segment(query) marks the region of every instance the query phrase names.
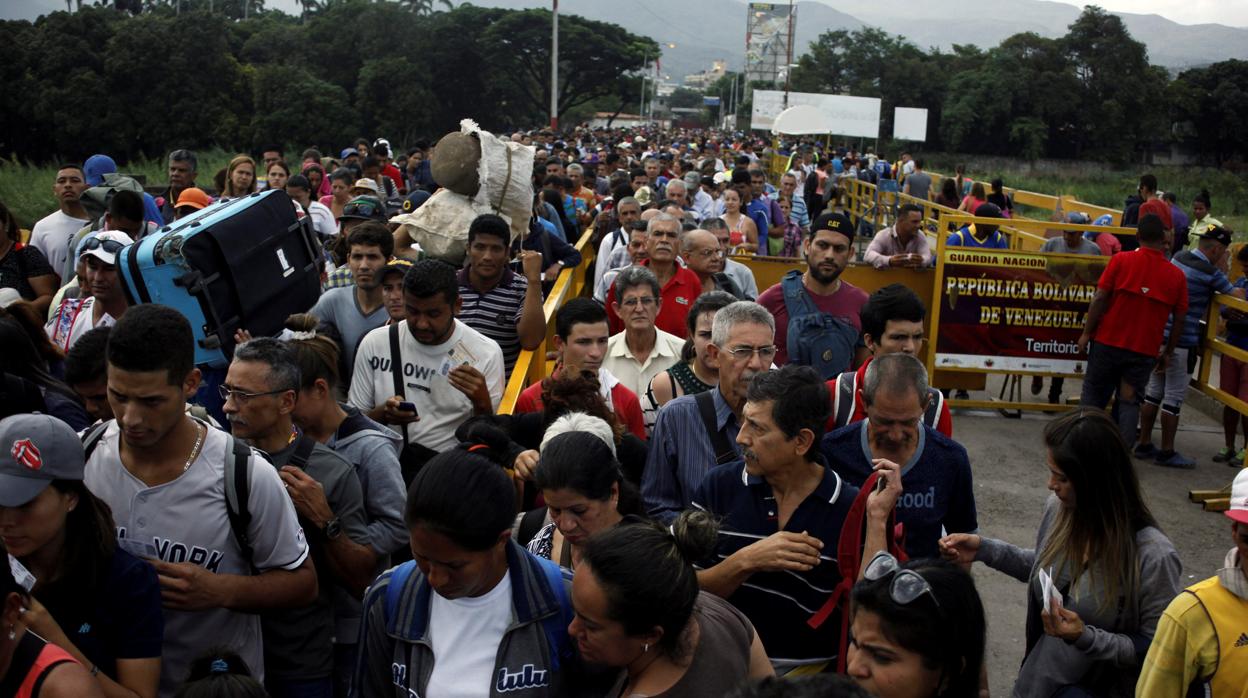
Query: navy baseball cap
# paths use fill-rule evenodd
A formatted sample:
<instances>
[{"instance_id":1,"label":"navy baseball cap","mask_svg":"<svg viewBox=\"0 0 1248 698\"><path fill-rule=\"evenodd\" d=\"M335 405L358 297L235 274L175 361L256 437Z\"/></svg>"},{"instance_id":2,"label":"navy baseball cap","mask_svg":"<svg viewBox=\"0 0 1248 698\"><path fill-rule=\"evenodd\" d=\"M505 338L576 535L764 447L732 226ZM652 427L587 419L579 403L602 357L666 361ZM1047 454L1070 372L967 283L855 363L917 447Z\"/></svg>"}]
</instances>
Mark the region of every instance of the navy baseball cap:
<instances>
[{"instance_id":1,"label":"navy baseball cap","mask_svg":"<svg viewBox=\"0 0 1248 698\"><path fill-rule=\"evenodd\" d=\"M34 413L10 416L0 421L0 507L21 507L38 496L54 480L83 480L85 463L82 444L74 430L61 420L45 414Z\"/></svg>"}]
</instances>

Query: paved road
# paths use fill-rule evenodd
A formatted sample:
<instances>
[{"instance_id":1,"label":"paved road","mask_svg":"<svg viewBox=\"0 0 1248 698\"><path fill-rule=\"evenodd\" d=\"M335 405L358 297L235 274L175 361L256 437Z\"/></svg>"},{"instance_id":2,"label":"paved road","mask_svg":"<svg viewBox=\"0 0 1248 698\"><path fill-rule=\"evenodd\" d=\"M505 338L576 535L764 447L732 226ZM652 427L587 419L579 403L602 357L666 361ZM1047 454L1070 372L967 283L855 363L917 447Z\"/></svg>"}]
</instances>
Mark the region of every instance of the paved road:
<instances>
[{"instance_id":1,"label":"paved road","mask_svg":"<svg viewBox=\"0 0 1248 698\"><path fill-rule=\"evenodd\" d=\"M1021 419L1006 419L992 411L954 411L954 436L968 449L974 473L976 497L981 533L1027 547L1034 546L1035 531L1047 496L1047 472L1042 435L1048 417L1039 413L1026 415ZM1221 564L1224 554L1232 546L1228 520L1221 513L1207 513L1187 499L1188 489L1216 489L1228 484L1236 471L1209 459L1222 446L1221 425L1195 410L1184 410L1176 448L1200 462L1195 471L1175 471L1137 460L1137 469L1147 502L1182 557L1184 584L1209 577ZM988 614L988 667L993 697L1008 696L1024 649L1025 587L1014 579L978 564L974 572Z\"/></svg>"}]
</instances>

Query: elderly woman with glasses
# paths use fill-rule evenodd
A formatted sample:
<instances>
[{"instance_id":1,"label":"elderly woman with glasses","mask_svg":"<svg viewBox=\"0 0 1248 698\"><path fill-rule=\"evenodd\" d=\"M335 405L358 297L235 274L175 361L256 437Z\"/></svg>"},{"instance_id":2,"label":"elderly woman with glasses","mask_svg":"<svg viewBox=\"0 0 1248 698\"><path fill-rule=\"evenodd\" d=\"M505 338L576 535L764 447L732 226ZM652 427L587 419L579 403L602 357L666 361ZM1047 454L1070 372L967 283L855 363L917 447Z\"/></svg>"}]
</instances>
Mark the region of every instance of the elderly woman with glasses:
<instances>
[{"instance_id":1,"label":"elderly woman with glasses","mask_svg":"<svg viewBox=\"0 0 1248 698\"><path fill-rule=\"evenodd\" d=\"M948 562L933 560L912 561L903 565L885 551L874 557L852 591L852 639L848 653L847 673L863 688L877 698L976 698L979 692L985 645L985 619L983 607L970 575Z\"/></svg>"},{"instance_id":2,"label":"elderly woman with glasses","mask_svg":"<svg viewBox=\"0 0 1248 698\"><path fill-rule=\"evenodd\" d=\"M1159 527L1142 498L1130 456L1114 421L1100 410L1073 411L1051 421L1044 430L1049 496L1041 519L1034 549L1023 549L1006 542L972 534L952 534L940 540L941 554L966 566L977 560L1030 585L1027 596L1026 653L1012 695L1021 698L1063 696L1133 696L1141 664L1163 611L1180 589L1181 562L1173 545Z\"/></svg>"}]
</instances>

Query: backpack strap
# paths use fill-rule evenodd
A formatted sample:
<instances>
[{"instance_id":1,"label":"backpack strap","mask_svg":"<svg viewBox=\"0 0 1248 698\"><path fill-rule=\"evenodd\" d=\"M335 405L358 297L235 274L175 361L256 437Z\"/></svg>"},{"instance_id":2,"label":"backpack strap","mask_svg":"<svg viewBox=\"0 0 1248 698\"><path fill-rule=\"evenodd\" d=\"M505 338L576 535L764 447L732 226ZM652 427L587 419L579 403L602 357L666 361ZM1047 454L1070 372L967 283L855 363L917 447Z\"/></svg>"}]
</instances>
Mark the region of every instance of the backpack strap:
<instances>
[{"instance_id":1,"label":"backpack strap","mask_svg":"<svg viewBox=\"0 0 1248 698\"><path fill-rule=\"evenodd\" d=\"M397 566L391 571L385 594L384 617L388 628L392 619L397 616L398 607L401 595L412 573L416 568L415 560L410 560Z\"/></svg>"},{"instance_id":2,"label":"backpack strap","mask_svg":"<svg viewBox=\"0 0 1248 698\"><path fill-rule=\"evenodd\" d=\"M927 407L925 410L923 421L934 429L938 426L944 402L944 395L939 389L928 387L929 398Z\"/></svg>"},{"instance_id":3,"label":"backpack strap","mask_svg":"<svg viewBox=\"0 0 1248 698\"><path fill-rule=\"evenodd\" d=\"M242 554L254 573L257 569L254 563L254 550L250 541L249 530L251 519L249 508L250 485L249 480L249 465L251 450L244 442L231 436L231 446L227 449L224 470L224 485L228 519L234 536Z\"/></svg>"},{"instance_id":4,"label":"backpack strap","mask_svg":"<svg viewBox=\"0 0 1248 698\"><path fill-rule=\"evenodd\" d=\"M304 434L300 433L296 441L295 449L288 463L297 467L302 470L306 469L306 466L314 449L316 444L315 440Z\"/></svg>"},{"instance_id":5,"label":"backpack strap","mask_svg":"<svg viewBox=\"0 0 1248 698\"><path fill-rule=\"evenodd\" d=\"M552 671L559 671L561 662L569 659L571 649L566 630L572 620L573 610L571 599L564 582L563 572L558 564L550 560L533 556L541 567L546 580L558 602L560 609L558 614L551 615L542 620L542 623L550 649Z\"/></svg>"},{"instance_id":6,"label":"backpack strap","mask_svg":"<svg viewBox=\"0 0 1248 698\"><path fill-rule=\"evenodd\" d=\"M84 462L89 461L95 449L98 445L111 421L102 422L88 428L83 434L81 438L84 454Z\"/></svg>"},{"instance_id":7,"label":"backpack strap","mask_svg":"<svg viewBox=\"0 0 1248 698\"><path fill-rule=\"evenodd\" d=\"M401 323L395 323L390 326L388 333L390 349L391 369L394 390L396 395L405 398L406 396L403 379L399 332ZM400 425L405 445L409 442L407 423Z\"/></svg>"},{"instance_id":8,"label":"backpack strap","mask_svg":"<svg viewBox=\"0 0 1248 698\"><path fill-rule=\"evenodd\" d=\"M718 428L712 391L705 391L695 395L695 399L701 419L716 458L716 465L720 465L734 460L738 457L738 453L729 440Z\"/></svg>"},{"instance_id":9,"label":"backpack strap","mask_svg":"<svg viewBox=\"0 0 1248 698\"><path fill-rule=\"evenodd\" d=\"M856 383L856 372L848 371L838 375L836 381L836 388L833 392L833 405L834 427L839 428L850 423L855 402Z\"/></svg>"},{"instance_id":10,"label":"backpack strap","mask_svg":"<svg viewBox=\"0 0 1248 698\"><path fill-rule=\"evenodd\" d=\"M540 507L523 513L519 524L516 541L520 546L527 546L534 538L543 526L545 515L547 511L547 507Z\"/></svg>"}]
</instances>

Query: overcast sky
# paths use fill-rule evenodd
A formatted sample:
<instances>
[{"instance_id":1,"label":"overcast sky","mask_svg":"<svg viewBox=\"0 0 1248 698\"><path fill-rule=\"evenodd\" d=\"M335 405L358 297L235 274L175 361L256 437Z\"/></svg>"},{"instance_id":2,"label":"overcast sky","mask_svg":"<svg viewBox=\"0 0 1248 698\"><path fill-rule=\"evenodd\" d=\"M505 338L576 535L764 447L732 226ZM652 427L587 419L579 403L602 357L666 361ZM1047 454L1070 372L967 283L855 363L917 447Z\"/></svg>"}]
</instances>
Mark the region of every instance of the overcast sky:
<instances>
[{"instance_id":1,"label":"overcast sky","mask_svg":"<svg viewBox=\"0 0 1248 698\"><path fill-rule=\"evenodd\" d=\"M1248 0L1099 0L1097 4L1109 10L1142 14L1158 14L1181 24L1218 23L1238 27L1248 27ZM65 8L65 0L0 0L0 19L32 19L47 12ZM273 9L280 9L293 13L297 11L298 0L266 0L266 6ZM1089 3L1073 0L1058 0L1070 5L1081 6ZM824 0L835 7L835 0Z\"/></svg>"}]
</instances>

